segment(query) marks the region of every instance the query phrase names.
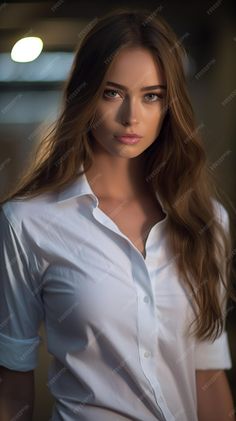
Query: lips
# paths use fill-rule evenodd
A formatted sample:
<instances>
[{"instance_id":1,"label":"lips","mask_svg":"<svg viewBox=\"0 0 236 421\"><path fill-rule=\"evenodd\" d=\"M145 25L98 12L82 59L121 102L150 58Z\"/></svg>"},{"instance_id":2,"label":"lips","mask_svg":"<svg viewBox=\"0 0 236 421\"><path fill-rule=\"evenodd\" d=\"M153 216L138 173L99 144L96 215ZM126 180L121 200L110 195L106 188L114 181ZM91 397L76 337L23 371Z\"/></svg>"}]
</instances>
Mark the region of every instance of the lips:
<instances>
[{"instance_id":1,"label":"lips","mask_svg":"<svg viewBox=\"0 0 236 421\"><path fill-rule=\"evenodd\" d=\"M131 135L115 136L116 139L120 142L126 144L135 144L139 142L141 138L141 137L137 135L133 135L133 134Z\"/></svg>"},{"instance_id":2,"label":"lips","mask_svg":"<svg viewBox=\"0 0 236 421\"><path fill-rule=\"evenodd\" d=\"M123 137L129 138L127 137L134 138L139 138L143 137L139 135L134 133L135 134L129 134L123 133L125 134L122 134L115 137L120 137L118 138Z\"/></svg>"}]
</instances>

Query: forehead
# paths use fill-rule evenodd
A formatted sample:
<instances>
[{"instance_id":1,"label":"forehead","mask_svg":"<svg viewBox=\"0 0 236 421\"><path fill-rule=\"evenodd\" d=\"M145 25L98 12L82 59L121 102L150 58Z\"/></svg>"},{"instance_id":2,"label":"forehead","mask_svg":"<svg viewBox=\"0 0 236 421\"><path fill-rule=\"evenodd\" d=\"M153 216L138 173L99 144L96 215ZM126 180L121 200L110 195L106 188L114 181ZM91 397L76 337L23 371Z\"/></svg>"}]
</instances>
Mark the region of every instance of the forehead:
<instances>
[{"instance_id":1,"label":"forehead","mask_svg":"<svg viewBox=\"0 0 236 421\"><path fill-rule=\"evenodd\" d=\"M147 49L140 47L125 47L119 51L113 60L107 72L105 80L111 80L118 83L122 84L130 88L139 88L148 85L163 84L166 82L164 73L161 67L158 63L154 58L151 52Z\"/></svg>"}]
</instances>

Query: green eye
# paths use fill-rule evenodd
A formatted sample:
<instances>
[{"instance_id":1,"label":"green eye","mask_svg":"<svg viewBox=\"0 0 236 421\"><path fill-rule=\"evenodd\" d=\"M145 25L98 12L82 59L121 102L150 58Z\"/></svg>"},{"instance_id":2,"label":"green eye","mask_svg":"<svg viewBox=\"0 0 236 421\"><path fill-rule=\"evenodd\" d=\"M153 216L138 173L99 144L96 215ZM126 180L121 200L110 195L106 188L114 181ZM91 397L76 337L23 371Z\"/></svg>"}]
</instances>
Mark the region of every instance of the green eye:
<instances>
[{"instance_id":1,"label":"green eye","mask_svg":"<svg viewBox=\"0 0 236 421\"><path fill-rule=\"evenodd\" d=\"M111 89L107 89L105 90L103 95L106 97L111 98L115 98L115 96L111 95L111 96L107 94L110 93L120 93L118 91Z\"/></svg>"},{"instance_id":2,"label":"green eye","mask_svg":"<svg viewBox=\"0 0 236 421\"><path fill-rule=\"evenodd\" d=\"M114 95L109 95L112 94L120 94L122 93L118 91L113 89L105 89L103 95L106 98L111 98L109 99L116 98L116 96ZM153 99L153 96L156 97L154 100L150 99L151 100L147 100L147 102L155 102L163 98L163 96L156 93L147 93L149 94L145 94L144 97L149 97L149 99L151 95Z\"/></svg>"},{"instance_id":3,"label":"green eye","mask_svg":"<svg viewBox=\"0 0 236 421\"><path fill-rule=\"evenodd\" d=\"M158 100L163 98L163 96L161 95L156 94L158 93L151 93L144 95L147 97L148 96L152 96L153 95L157 97L157 99L148 101L149 102L156 102Z\"/></svg>"}]
</instances>

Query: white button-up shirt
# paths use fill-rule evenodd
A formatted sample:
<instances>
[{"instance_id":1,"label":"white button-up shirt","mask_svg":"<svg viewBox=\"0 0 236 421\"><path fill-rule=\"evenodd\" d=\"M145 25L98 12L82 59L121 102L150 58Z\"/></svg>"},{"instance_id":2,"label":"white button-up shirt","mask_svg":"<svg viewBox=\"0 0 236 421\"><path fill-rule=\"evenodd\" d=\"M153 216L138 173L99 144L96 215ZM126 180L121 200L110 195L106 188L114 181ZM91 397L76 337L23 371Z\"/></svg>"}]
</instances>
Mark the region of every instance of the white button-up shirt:
<instances>
[{"instance_id":1,"label":"white button-up shirt","mask_svg":"<svg viewBox=\"0 0 236 421\"><path fill-rule=\"evenodd\" d=\"M15 370L24 371L36 369L38 359L38 348L42 340L38 333L41 321L45 323L48 352L53 356L48 375L48 387L55 400L51 421L123 421L127 420L146 421L162 420L197 421L196 369L230 369L232 365L226 330L215 342L199 342L184 335L184 329L194 315L186 289L181 283L175 268L175 258L166 248L165 231L168 215L163 207L166 217L151 228L146 243L146 259L113 221L98 206L99 202L84 175L60 193L44 193L37 197L22 201L11 200L4 204L0 216L1 231L0 240L0 262L1 266L0 289L0 365ZM217 202L217 208L224 224L228 225L228 215L224 207Z\"/></svg>"}]
</instances>

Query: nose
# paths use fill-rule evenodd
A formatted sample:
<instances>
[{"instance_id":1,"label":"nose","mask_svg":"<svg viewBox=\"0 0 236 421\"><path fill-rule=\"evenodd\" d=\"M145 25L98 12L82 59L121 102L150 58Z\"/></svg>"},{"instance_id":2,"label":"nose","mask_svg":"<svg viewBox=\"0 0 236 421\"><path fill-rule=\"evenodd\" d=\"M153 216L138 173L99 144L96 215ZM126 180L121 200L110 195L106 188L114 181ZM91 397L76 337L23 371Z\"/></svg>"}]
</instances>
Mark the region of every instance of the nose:
<instances>
[{"instance_id":1,"label":"nose","mask_svg":"<svg viewBox=\"0 0 236 421\"><path fill-rule=\"evenodd\" d=\"M123 101L122 108L122 122L124 125L128 125L137 124L138 122L138 106L134 99L126 99Z\"/></svg>"}]
</instances>

